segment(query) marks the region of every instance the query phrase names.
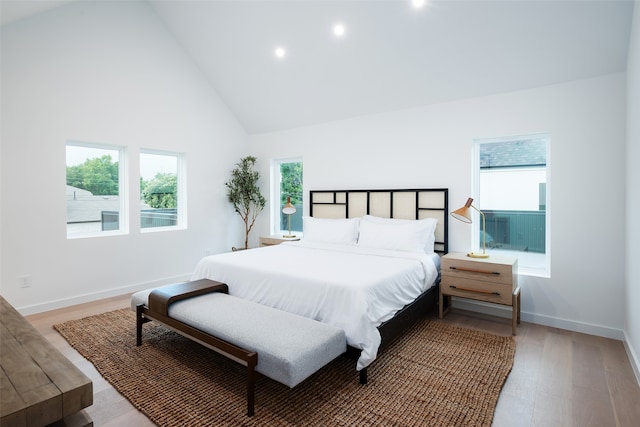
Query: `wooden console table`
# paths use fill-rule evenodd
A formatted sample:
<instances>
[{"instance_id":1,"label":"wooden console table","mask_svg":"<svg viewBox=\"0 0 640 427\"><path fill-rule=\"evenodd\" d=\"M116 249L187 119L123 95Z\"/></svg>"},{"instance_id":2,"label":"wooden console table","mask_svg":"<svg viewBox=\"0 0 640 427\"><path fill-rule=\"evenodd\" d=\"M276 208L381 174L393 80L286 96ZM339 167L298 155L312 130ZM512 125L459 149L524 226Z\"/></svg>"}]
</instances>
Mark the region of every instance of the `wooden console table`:
<instances>
[{"instance_id":1,"label":"wooden console table","mask_svg":"<svg viewBox=\"0 0 640 427\"><path fill-rule=\"evenodd\" d=\"M65 426L75 425L92 426L93 422L82 409L93 404L93 390L91 380L64 356L0 295L0 426L44 426L54 423Z\"/></svg>"}]
</instances>

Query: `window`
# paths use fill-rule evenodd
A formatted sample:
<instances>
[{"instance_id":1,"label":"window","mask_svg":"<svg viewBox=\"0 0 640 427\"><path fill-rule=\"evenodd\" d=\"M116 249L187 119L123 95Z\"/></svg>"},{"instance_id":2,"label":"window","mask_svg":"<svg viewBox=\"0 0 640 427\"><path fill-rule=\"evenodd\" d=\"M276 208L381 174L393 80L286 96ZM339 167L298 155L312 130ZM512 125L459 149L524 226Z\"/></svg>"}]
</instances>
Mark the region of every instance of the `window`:
<instances>
[{"instance_id":1,"label":"window","mask_svg":"<svg viewBox=\"0 0 640 427\"><path fill-rule=\"evenodd\" d=\"M147 150L143 150L140 155L140 226L142 230L149 229L163 229L167 227L176 227L181 228L186 227L184 209L185 205L184 200L184 171L183 158L182 154Z\"/></svg>"},{"instance_id":2,"label":"window","mask_svg":"<svg viewBox=\"0 0 640 427\"><path fill-rule=\"evenodd\" d=\"M84 143L69 142L66 146L66 194L67 216L67 238L88 237L126 233L128 229L126 210L127 201L124 170L125 156L125 151L124 147L106 146Z\"/></svg>"},{"instance_id":3,"label":"window","mask_svg":"<svg viewBox=\"0 0 640 427\"><path fill-rule=\"evenodd\" d=\"M520 272L544 275L549 275L549 230L548 157L550 136L546 134L537 134L504 138L475 140L475 153L477 185L475 192L478 196L474 204L485 214L486 226L486 244L488 252L517 257ZM479 248L482 244L481 221L475 221L474 246Z\"/></svg>"},{"instance_id":4,"label":"window","mask_svg":"<svg viewBox=\"0 0 640 427\"><path fill-rule=\"evenodd\" d=\"M290 220L291 232L302 232L303 196L303 161L299 158L294 159L286 159L274 160L272 166L272 200L276 200L280 203L273 203L273 211L271 216L272 228L275 234L288 234ZM285 215L282 211L289 197L296 210L295 214Z\"/></svg>"}]
</instances>

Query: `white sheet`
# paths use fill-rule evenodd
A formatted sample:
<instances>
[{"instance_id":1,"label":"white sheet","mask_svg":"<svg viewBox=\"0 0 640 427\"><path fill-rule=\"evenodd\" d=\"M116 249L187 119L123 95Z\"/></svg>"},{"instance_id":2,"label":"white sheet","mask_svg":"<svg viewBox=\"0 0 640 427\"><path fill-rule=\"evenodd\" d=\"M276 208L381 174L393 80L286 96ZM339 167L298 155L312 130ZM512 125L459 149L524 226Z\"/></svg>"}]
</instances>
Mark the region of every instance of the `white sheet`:
<instances>
[{"instance_id":1,"label":"white sheet","mask_svg":"<svg viewBox=\"0 0 640 427\"><path fill-rule=\"evenodd\" d=\"M226 283L232 295L334 325L344 330L349 345L361 349L362 353L356 367L359 371L375 360L381 339L377 327L435 283L438 272L431 255L300 241L242 251L215 255L203 258L196 267L192 280L206 278Z\"/></svg>"}]
</instances>

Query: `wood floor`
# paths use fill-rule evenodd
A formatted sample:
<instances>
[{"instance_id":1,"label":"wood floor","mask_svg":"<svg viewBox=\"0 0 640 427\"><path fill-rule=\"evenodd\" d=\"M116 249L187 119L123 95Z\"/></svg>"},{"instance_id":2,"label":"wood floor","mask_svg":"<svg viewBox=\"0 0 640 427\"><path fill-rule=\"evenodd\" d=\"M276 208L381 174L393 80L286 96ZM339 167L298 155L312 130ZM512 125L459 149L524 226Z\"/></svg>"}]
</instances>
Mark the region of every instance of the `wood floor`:
<instances>
[{"instance_id":1,"label":"wood floor","mask_svg":"<svg viewBox=\"0 0 640 427\"><path fill-rule=\"evenodd\" d=\"M493 426L539 426L544 427L579 426L640 426L640 390L629 362L622 342L523 322L517 330L515 363L501 394L494 418ZM51 326L57 323L129 306L129 294L63 309L33 315L26 317L34 326L75 364L93 380L94 392L94 404L86 410L93 420L95 426L154 426L151 422L137 410L100 376L93 366L75 351ZM511 320L453 309L443 320L438 320L435 311L432 319L501 335L511 334ZM375 364L369 374L375 376Z\"/></svg>"}]
</instances>

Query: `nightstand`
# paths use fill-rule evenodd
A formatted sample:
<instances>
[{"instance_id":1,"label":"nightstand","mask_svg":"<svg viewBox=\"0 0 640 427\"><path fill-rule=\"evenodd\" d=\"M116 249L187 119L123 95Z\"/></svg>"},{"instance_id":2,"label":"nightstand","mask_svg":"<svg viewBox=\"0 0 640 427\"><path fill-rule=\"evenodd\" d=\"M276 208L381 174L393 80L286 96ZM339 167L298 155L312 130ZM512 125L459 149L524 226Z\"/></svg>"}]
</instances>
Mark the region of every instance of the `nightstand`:
<instances>
[{"instance_id":1,"label":"nightstand","mask_svg":"<svg viewBox=\"0 0 640 427\"><path fill-rule=\"evenodd\" d=\"M300 237L290 238L285 238L280 235L272 235L270 236L260 236L259 241L259 246L261 247L268 246L277 245L283 242L290 241L296 241L300 240Z\"/></svg>"},{"instance_id":2,"label":"nightstand","mask_svg":"<svg viewBox=\"0 0 640 427\"><path fill-rule=\"evenodd\" d=\"M449 253L441 258L441 269L442 277L440 285L439 308L439 318L443 317L443 304L445 297L448 301L448 307L451 307L451 296L464 298L511 306L512 310L512 334L516 336L516 324L520 322L520 289L517 283L517 258L496 256L492 255L488 258L472 258L462 253Z\"/></svg>"}]
</instances>

